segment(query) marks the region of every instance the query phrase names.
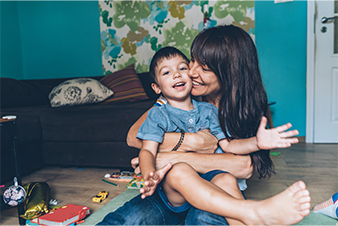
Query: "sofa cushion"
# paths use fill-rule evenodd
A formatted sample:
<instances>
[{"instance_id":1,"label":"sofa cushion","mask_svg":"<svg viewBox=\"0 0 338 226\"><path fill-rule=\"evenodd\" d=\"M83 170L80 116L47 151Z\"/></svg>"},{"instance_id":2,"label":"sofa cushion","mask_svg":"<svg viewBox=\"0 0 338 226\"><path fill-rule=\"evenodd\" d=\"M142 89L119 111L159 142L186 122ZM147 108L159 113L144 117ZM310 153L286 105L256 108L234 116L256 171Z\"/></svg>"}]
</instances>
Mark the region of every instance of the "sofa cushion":
<instances>
[{"instance_id":1,"label":"sofa cushion","mask_svg":"<svg viewBox=\"0 0 338 226\"><path fill-rule=\"evenodd\" d=\"M52 107L69 106L97 103L98 103L113 95L113 91L112 91L103 85L98 81L94 79L88 78L79 78L75 79L67 80L54 88L49 95L50 103Z\"/></svg>"},{"instance_id":2,"label":"sofa cushion","mask_svg":"<svg viewBox=\"0 0 338 226\"><path fill-rule=\"evenodd\" d=\"M100 80L100 82L112 90L115 94L103 102L105 103L120 102L132 102L140 100L145 100L149 98L146 94L138 76L134 68L134 63L125 68L115 72L111 73Z\"/></svg>"},{"instance_id":3,"label":"sofa cushion","mask_svg":"<svg viewBox=\"0 0 338 226\"><path fill-rule=\"evenodd\" d=\"M154 104L153 100L142 101L110 104L85 105L62 108L46 108L39 112L39 116L42 130L42 136L44 141L85 142L101 142L108 141L112 142L117 141L126 142L126 136L129 129L134 122L146 111Z\"/></svg>"},{"instance_id":4,"label":"sofa cushion","mask_svg":"<svg viewBox=\"0 0 338 226\"><path fill-rule=\"evenodd\" d=\"M42 153L43 163L47 165L69 166L86 167L110 167L132 170L130 162L131 159L138 156L139 149L128 147L125 141L121 142L108 142L110 141L102 142L64 142L46 141L42 141L42 147L43 151Z\"/></svg>"}]
</instances>

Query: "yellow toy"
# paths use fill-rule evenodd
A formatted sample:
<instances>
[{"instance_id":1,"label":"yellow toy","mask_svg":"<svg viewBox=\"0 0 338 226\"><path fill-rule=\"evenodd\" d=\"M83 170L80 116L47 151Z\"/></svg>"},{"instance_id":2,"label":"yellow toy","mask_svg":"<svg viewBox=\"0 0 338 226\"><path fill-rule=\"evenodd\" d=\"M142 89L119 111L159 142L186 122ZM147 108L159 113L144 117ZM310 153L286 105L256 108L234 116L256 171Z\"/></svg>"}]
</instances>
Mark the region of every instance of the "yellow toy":
<instances>
[{"instance_id":1,"label":"yellow toy","mask_svg":"<svg viewBox=\"0 0 338 226\"><path fill-rule=\"evenodd\" d=\"M102 191L104 190L100 191L97 195L92 198L92 201L95 202L100 203L105 199L108 197L108 192L106 191Z\"/></svg>"}]
</instances>

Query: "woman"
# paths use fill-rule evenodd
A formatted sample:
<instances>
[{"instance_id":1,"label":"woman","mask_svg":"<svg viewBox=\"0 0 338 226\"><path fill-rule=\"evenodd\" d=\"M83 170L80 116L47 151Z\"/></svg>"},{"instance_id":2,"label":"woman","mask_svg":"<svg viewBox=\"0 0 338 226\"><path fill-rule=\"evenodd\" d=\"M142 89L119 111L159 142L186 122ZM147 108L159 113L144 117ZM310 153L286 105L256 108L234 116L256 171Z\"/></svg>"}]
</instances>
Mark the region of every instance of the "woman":
<instances>
[{"instance_id":1,"label":"woman","mask_svg":"<svg viewBox=\"0 0 338 226\"><path fill-rule=\"evenodd\" d=\"M202 97L204 101L214 104L219 110L219 120L223 130L230 144L242 144L244 139L249 139L248 145L242 145L241 149L253 150L257 151L249 156L242 156L223 153L219 154L212 154L216 146L216 142L207 131L203 131L198 134L187 134L180 148L181 152L169 152L176 144L179 139L180 134L166 134L164 141L160 148L160 152L157 157L157 167L159 168L170 162L174 164L178 162L186 162L198 172L203 173L217 169L229 172L237 178L247 178L251 176L252 171L257 172L260 177L266 177L270 175L273 169L268 151L258 151L262 149L269 149L257 146L256 134L265 133L266 118L261 119L267 112L267 99L259 70L256 49L249 35L241 29L233 26L221 26L203 31L195 39L191 48L191 60L189 74L193 81L192 95ZM180 215L169 213L156 201L158 197L154 195L142 201L135 198L114 213L109 214L104 221L113 224L180 224L186 216L186 224L227 224L224 218L192 208L186 213ZM293 209L286 216L286 222L281 219L274 219L278 224L299 222L309 211L309 195L303 183L299 182L277 196L276 200L284 202L288 209L288 205L296 205L300 211ZM287 132L283 132L290 128L290 123L272 130L279 136L284 137L276 147L286 147L299 141L295 138L287 138L299 134L296 130ZM129 145L140 148L142 143L135 138L138 129L146 117L144 114L131 128L127 140ZM286 198L296 194L302 197L302 201ZM196 148L193 140L202 140L201 148ZM133 158L132 163L135 168L139 161ZM195 153L186 153L182 151L195 151ZM119 221L109 221L112 219L116 219L120 217ZM206 146L203 142L211 140ZM130 214L133 219L125 215ZM125 212L132 208L131 212Z\"/></svg>"}]
</instances>

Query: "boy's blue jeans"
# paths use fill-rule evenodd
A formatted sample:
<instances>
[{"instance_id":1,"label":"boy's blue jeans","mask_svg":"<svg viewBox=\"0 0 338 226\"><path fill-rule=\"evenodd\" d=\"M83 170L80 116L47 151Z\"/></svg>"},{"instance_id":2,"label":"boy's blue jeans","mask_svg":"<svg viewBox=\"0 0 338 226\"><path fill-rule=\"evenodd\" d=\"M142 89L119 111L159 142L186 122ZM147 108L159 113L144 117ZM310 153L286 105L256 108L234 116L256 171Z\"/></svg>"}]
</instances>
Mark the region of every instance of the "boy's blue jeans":
<instances>
[{"instance_id":1,"label":"boy's blue jeans","mask_svg":"<svg viewBox=\"0 0 338 226\"><path fill-rule=\"evenodd\" d=\"M110 213L106 215L102 222L98 223L98 225L185 225L228 225L224 217L220 216L196 209L197 208L192 207L185 212L181 213L175 213L167 209L165 205L159 196L156 191L152 196L148 197L142 200L140 194L134 198L115 211Z\"/></svg>"}]
</instances>

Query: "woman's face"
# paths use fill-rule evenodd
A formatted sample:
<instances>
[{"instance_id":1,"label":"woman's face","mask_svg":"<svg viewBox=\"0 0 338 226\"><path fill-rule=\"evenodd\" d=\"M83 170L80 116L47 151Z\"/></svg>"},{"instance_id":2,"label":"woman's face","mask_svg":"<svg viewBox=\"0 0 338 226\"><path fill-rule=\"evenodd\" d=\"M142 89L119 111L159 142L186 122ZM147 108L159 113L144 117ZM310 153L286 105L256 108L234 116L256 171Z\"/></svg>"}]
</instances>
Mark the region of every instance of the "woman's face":
<instances>
[{"instance_id":1,"label":"woman's face","mask_svg":"<svg viewBox=\"0 0 338 226\"><path fill-rule=\"evenodd\" d=\"M189 68L188 74L192 80L193 84L191 94L195 96L206 96L208 99L211 98L215 100L218 97L220 89L220 83L219 79L216 74L205 65L205 66L192 59L189 64L190 70Z\"/></svg>"}]
</instances>

